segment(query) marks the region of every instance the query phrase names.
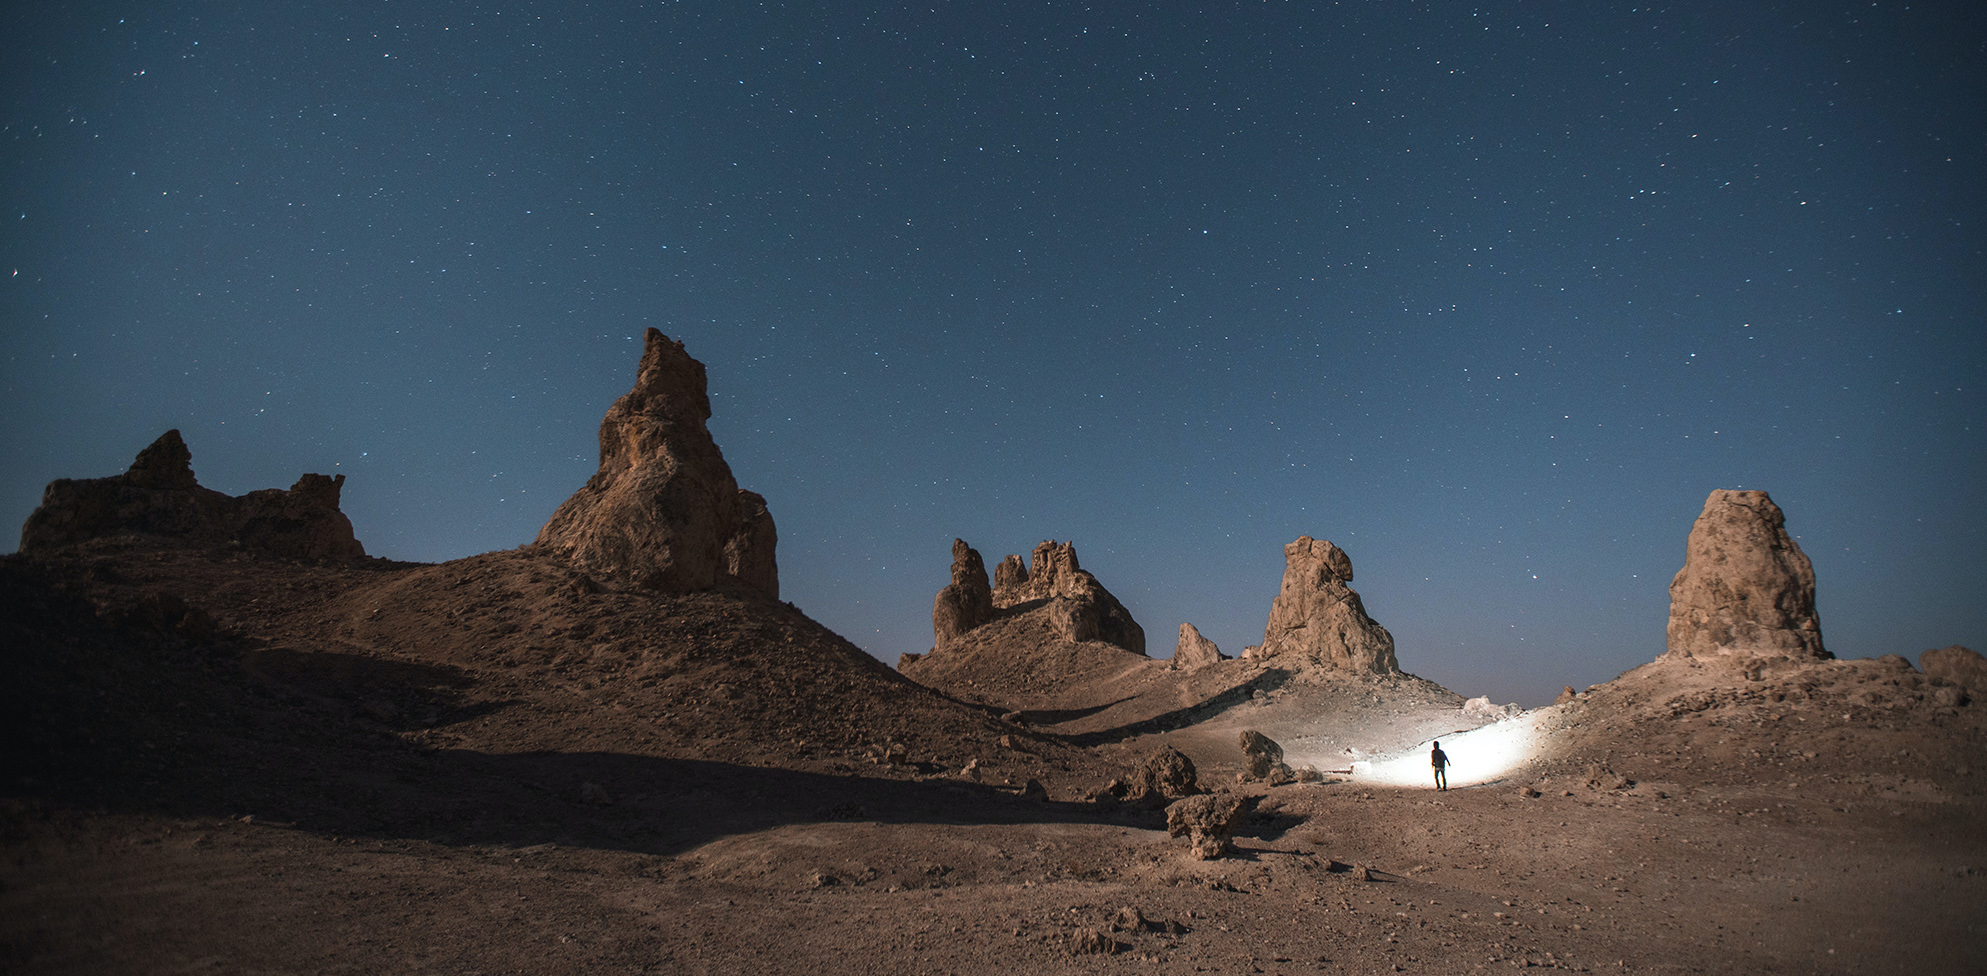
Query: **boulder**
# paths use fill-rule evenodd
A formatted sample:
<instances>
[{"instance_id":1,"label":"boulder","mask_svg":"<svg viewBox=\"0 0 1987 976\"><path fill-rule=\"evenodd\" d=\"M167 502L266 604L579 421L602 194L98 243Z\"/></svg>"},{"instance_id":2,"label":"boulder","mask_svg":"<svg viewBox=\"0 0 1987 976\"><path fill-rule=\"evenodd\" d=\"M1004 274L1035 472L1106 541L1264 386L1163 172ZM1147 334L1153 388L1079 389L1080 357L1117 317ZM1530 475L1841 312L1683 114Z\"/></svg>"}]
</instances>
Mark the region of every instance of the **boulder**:
<instances>
[{"instance_id":1,"label":"boulder","mask_svg":"<svg viewBox=\"0 0 1987 976\"><path fill-rule=\"evenodd\" d=\"M1400 673L1390 633L1366 614L1360 596L1346 585L1354 577L1348 555L1332 543L1303 536L1285 547L1286 567L1279 592L1271 609L1263 643L1249 653L1254 658L1286 658L1331 669L1384 674Z\"/></svg>"},{"instance_id":2,"label":"boulder","mask_svg":"<svg viewBox=\"0 0 1987 976\"><path fill-rule=\"evenodd\" d=\"M21 551L52 548L101 537L131 535L196 545L232 545L283 558L347 561L366 556L339 504L344 475L305 474L289 489L261 489L237 498L199 485L190 464L191 454L178 429L168 431L139 453L125 474L95 479L61 479L47 485L42 502L22 527Z\"/></svg>"},{"instance_id":3,"label":"boulder","mask_svg":"<svg viewBox=\"0 0 1987 976\"><path fill-rule=\"evenodd\" d=\"M1164 807L1173 802L1202 792L1197 779L1197 770L1191 759L1170 746L1164 746L1143 760L1126 776L1113 781L1106 789L1106 793L1124 802L1152 808Z\"/></svg>"},{"instance_id":4,"label":"boulder","mask_svg":"<svg viewBox=\"0 0 1987 976\"><path fill-rule=\"evenodd\" d=\"M634 387L610 406L599 429L600 461L596 474L552 514L536 541L592 577L663 592L691 592L710 589L725 576L777 598L776 532L763 498L740 489L706 425L711 413L704 366L685 352L683 345L649 328Z\"/></svg>"},{"instance_id":5,"label":"boulder","mask_svg":"<svg viewBox=\"0 0 1987 976\"><path fill-rule=\"evenodd\" d=\"M1240 735L1240 745L1245 758L1245 777L1251 780L1266 781L1275 786L1296 781L1296 773L1286 764L1284 751L1278 743L1256 730L1244 730Z\"/></svg>"},{"instance_id":6,"label":"boulder","mask_svg":"<svg viewBox=\"0 0 1987 976\"><path fill-rule=\"evenodd\" d=\"M1174 670L1196 670L1227 659L1215 643L1207 639L1190 623L1181 623L1179 630L1178 640L1169 667Z\"/></svg>"},{"instance_id":7,"label":"boulder","mask_svg":"<svg viewBox=\"0 0 1987 976\"><path fill-rule=\"evenodd\" d=\"M981 555L963 540L955 539L952 548L951 582L935 596L933 610L934 646L942 645L948 641L991 620L994 612L992 593Z\"/></svg>"},{"instance_id":8,"label":"boulder","mask_svg":"<svg viewBox=\"0 0 1987 976\"><path fill-rule=\"evenodd\" d=\"M1521 706L1515 703L1500 706L1492 703L1487 695L1466 700L1462 708L1463 717L1467 720L1482 723L1496 722L1522 714L1524 710Z\"/></svg>"},{"instance_id":9,"label":"boulder","mask_svg":"<svg viewBox=\"0 0 1987 976\"><path fill-rule=\"evenodd\" d=\"M1562 691L1555 699L1554 704L1559 705L1571 702L1576 699L1577 694L1571 686L1564 686Z\"/></svg>"},{"instance_id":10,"label":"boulder","mask_svg":"<svg viewBox=\"0 0 1987 976\"><path fill-rule=\"evenodd\" d=\"M1222 793L1197 795L1175 802L1167 808L1168 836L1187 837L1192 854L1203 860L1215 859L1233 850L1232 839L1234 826L1255 809L1260 798L1252 795Z\"/></svg>"},{"instance_id":11,"label":"boulder","mask_svg":"<svg viewBox=\"0 0 1987 976\"><path fill-rule=\"evenodd\" d=\"M1033 568L1023 564L1018 556L1008 555L996 568L991 597L995 608L1017 608L1024 604L1043 602L1057 635L1071 642L1099 641L1145 655L1145 633L1126 608L1091 574L1079 568L1073 544L1044 541L1033 551Z\"/></svg>"},{"instance_id":12,"label":"boulder","mask_svg":"<svg viewBox=\"0 0 1987 976\"><path fill-rule=\"evenodd\" d=\"M1711 492L1687 539L1685 563L1670 584L1671 605L1664 658L1676 660L1721 660L1743 665L1752 657L1785 657L1797 660L1821 660L1833 657L1824 649L1814 602L1814 577L1810 561L1784 529L1784 515L1764 491L1718 490Z\"/></svg>"},{"instance_id":13,"label":"boulder","mask_svg":"<svg viewBox=\"0 0 1987 976\"><path fill-rule=\"evenodd\" d=\"M1987 694L1987 658L1965 646L1954 645L1943 648L1928 650L1921 655L1920 663L1924 674L1929 678L1937 678L1965 688L1978 695Z\"/></svg>"}]
</instances>

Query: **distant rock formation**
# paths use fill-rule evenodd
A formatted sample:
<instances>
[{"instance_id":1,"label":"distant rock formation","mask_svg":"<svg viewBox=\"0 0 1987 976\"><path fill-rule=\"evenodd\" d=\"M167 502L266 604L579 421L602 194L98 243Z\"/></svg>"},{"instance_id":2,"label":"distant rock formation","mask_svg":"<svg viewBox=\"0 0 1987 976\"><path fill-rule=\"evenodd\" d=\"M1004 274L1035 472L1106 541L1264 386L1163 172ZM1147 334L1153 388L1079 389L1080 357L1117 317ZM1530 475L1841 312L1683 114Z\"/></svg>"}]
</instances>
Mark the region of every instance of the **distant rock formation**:
<instances>
[{"instance_id":1,"label":"distant rock formation","mask_svg":"<svg viewBox=\"0 0 1987 976\"><path fill-rule=\"evenodd\" d=\"M344 475L305 474L289 489L261 489L237 498L200 486L190 465L191 453L177 429L170 430L138 454L131 467L122 475L93 479L59 479L46 486L42 503L23 524L20 551L54 548L100 537L136 535L200 545L232 545L285 558L348 561L366 556L339 504Z\"/></svg>"},{"instance_id":2,"label":"distant rock formation","mask_svg":"<svg viewBox=\"0 0 1987 976\"><path fill-rule=\"evenodd\" d=\"M711 414L705 367L685 352L683 345L650 327L634 387L610 406L599 429L600 461L598 472L557 510L538 535L538 544L569 559L577 568L598 578L664 592L691 592L709 589L727 574L776 599L778 592L775 525L762 497L740 489L706 425Z\"/></svg>"},{"instance_id":3,"label":"distant rock formation","mask_svg":"<svg viewBox=\"0 0 1987 976\"><path fill-rule=\"evenodd\" d=\"M1713 490L1687 539L1685 564L1670 584L1671 602L1665 659L1735 660L1759 657L1787 657L1801 661L1833 658L1824 648L1814 602L1814 574L1809 560L1785 530L1783 513L1763 491Z\"/></svg>"},{"instance_id":4,"label":"distant rock formation","mask_svg":"<svg viewBox=\"0 0 1987 976\"><path fill-rule=\"evenodd\" d=\"M1217 645L1203 636L1191 623L1181 623L1177 644L1169 666L1175 670L1195 670L1230 658L1221 653Z\"/></svg>"},{"instance_id":5,"label":"distant rock formation","mask_svg":"<svg viewBox=\"0 0 1987 976\"><path fill-rule=\"evenodd\" d=\"M1073 642L1100 641L1145 655L1145 633L1126 608L1089 573L1079 567L1073 544L1044 541L1034 549L1032 570L1016 555L1008 555L996 568L991 597L993 608L1008 609L1043 600L1055 629L1063 639ZM955 544L955 581L958 549Z\"/></svg>"},{"instance_id":6,"label":"distant rock formation","mask_svg":"<svg viewBox=\"0 0 1987 976\"><path fill-rule=\"evenodd\" d=\"M1285 657L1334 669L1385 674L1400 673L1390 632L1367 616L1357 592L1344 585L1354 577L1349 557L1333 543L1304 536L1285 546L1286 566L1279 593L1272 606L1263 642L1245 655L1254 658Z\"/></svg>"},{"instance_id":7,"label":"distant rock formation","mask_svg":"<svg viewBox=\"0 0 1987 976\"><path fill-rule=\"evenodd\" d=\"M955 539L952 548L951 582L935 596L933 608L934 647L940 645L991 620L994 613L993 595L981 555L961 539Z\"/></svg>"},{"instance_id":8,"label":"distant rock formation","mask_svg":"<svg viewBox=\"0 0 1987 976\"><path fill-rule=\"evenodd\" d=\"M1954 645L1943 648L1928 650L1921 655L1922 670L1926 677L1940 679L1967 688L1978 696L1987 696L1987 659L1977 652L1960 645Z\"/></svg>"}]
</instances>

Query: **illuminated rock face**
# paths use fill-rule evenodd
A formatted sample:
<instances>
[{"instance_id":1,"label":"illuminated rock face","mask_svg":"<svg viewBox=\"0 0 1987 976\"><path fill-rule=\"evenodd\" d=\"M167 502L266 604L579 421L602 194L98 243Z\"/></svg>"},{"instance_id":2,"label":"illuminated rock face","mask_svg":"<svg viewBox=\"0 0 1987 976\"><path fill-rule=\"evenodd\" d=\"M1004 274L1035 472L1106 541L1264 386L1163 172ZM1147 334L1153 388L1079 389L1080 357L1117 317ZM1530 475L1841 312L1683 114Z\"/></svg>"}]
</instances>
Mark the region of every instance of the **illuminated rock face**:
<instances>
[{"instance_id":1,"label":"illuminated rock face","mask_svg":"<svg viewBox=\"0 0 1987 976\"><path fill-rule=\"evenodd\" d=\"M776 532L763 498L740 489L706 426L711 413L704 366L656 329L649 328L635 386L608 409L599 431L600 461L597 473L555 512L538 536L537 543L570 559L577 568L604 580L665 592L690 592L712 588L722 576L730 576L777 598Z\"/></svg>"},{"instance_id":2,"label":"illuminated rock face","mask_svg":"<svg viewBox=\"0 0 1987 976\"><path fill-rule=\"evenodd\" d=\"M1285 658L1335 669L1385 674L1400 672L1390 633L1367 615L1357 592L1344 585L1354 577L1349 557L1333 543L1304 536L1285 546L1286 566L1279 594L1273 604L1262 644L1246 655L1255 658Z\"/></svg>"},{"instance_id":3,"label":"illuminated rock face","mask_svg":"<svg viewBox=\"0 0 1987 976\"><path fill-rule=\"evenodd\" d=\"M190 464L191 453L177 429L168 431L139 453L125 474L97 479L60 479L46 486L42 503L24 523L20 547L24 551L51 548L100 537L134 535L197 545L232 545L282 558L347 561L366 556L339 504L344 475L305 474L289 489L261 489L236 498L199 485Z\"/></svg>"},{"instance_id":4,"label":"illuminated rock face","mask_svg":"<svg viewBox=\"0 0 1987 976\"><path fill-rule=\"evenodd\" d=\"M1763 491L1713 490L1687 539L1685 564L1670 584L1671 604L1665 658L1740 661L1761 656L1814 660L1833 657L1824 648L1814 602L1814 576L1810 562L1785 530L1783 513Z\"/></svg>"}]
</instances>

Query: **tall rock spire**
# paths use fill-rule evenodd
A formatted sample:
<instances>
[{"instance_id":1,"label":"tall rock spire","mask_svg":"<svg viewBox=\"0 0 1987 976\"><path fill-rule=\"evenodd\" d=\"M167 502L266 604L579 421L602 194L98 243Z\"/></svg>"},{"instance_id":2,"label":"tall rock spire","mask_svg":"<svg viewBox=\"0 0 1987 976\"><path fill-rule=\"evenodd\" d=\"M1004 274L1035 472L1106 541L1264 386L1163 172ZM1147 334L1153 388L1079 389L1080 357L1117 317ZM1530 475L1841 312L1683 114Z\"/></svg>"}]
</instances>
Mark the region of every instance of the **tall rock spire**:
<instances>
[{"instance_id":1,"label":"tall rock spire","mask_svg":"<svg viewBox=\"0 0 1987 976\"><path fill-rule=\"evenodd\" d=\"M1814 599L1815 578L1810 561L1784 529L1784 515L1764 491L1713 490L1688 536L1685 564L1671 581L1666 659L1740 658L1785 656L1797 659L1827 659L1833 656L1824 649Z\"/></svg>"},{"instance_id":2,"label":"tall rock spire","mask_svg":"<svg viewBox=\"0 0 1987 976\"><path fill-rule=\"evenodd\" d=\"M1400 672L1390 633L1366 614L1358 593L1345 585L1354 577L1349 557L1333 543L1302 536L1285 546L1286 566L1279 593L1272 606L1263 643L1250 656L1260 658L1283 656L1336 669L1385 674Z\"/></svg>"},{"instance_id":3,"label":"tall rock spire","mask_svg":"<svg viewBox=\"0 0 1987 976\"><path fill-rule=\"evenodd\" d=\"M776 533L762 497L740 489L706 425L711 413L705 368L676 342L650 327L634 387L610 406L599 429L600 465L595 475L557 510L538 535L537 543L567 557L579 568L604 580L669 592L690 592L712 588L722 576L733 576L771 596L777 596Z\"/></svg>"}]
</instances>

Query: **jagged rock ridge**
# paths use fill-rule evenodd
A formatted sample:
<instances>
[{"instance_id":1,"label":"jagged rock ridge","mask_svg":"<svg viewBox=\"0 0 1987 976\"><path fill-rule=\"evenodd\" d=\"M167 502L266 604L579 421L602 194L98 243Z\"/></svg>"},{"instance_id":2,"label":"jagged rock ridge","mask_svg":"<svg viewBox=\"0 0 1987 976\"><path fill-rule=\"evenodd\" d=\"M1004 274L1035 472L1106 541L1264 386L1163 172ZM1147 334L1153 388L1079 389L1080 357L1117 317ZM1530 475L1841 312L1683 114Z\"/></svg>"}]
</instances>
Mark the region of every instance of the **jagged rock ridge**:
<instances>
[{"instance_id":1,"label":"jagged rock ridge","mask_svg":"<svg viewBox=\"0 0 1987 976\"><path fill-rule=\"evenodd\" d=\"M173 428L140 452L125 474L95 479L59 479L46 486L42 502L23 525L20 549L24 552L54 548L97 538L134 535L205 545L234 545L279 557L300 559L357 560L366 556L339 504L344 477L306 473L289 489L261 489L237 498L199 485L190 464L192 455L178 430Z\"/></svg>"},{"instance_id":2,"label":"jagged rock ridge","mask_svg":"<svg viewBox=\"0 0 1987 976\"><path fill-rule=\"evenodd\" d=\"M1665 659L1744 659L1760 657L1787 657L1801 661L1833 658L1823 647L1814 598L1815 581L1811 563L1784 529L1784 515L1764 491L1713 490L1688 537L1685 563L1670 583L1671 602Z\"/></svg>"},{"instance_id":3,"label":"jagged rock ridge","mask_svg":"<svg viewBox=\"0 0 1987 976\"><path fill-rule=\"evenodd\" d=\"M1400 673L1390 633L1366 614L1358 593L1345 585L1354 578L1349 557L1333 543L1302 536L1285 546L1286 566L1279 593L1271 608L1263 643L1246 655L1253 658L1282 657L1335 669L1385 674Z\"/></svg>"},{"instance_id":4,"label":"jagged rock ridge","mask_svg":"<svg viewBox=\"0 0 1987 976\"><path fill-rule=\"evenodd\" d=\"M777 598L776 526L762 496L740 489L706 425L711 413L705 368L676 342L650 327L634 387L611 406L600 425L600 465L594 477L557 509L539 534L537 543L566 557L576 568L604 580L664 592L693 592L712 588L726 575Z\"/></svg>"},{"instance_id":5,"label":"jagged rock ridge","mask_svg":"<svg viewBox=\"0 0 1987 976\"><path fill-rule=\"evenodd\" d=\"M1018 555L1009 555L997 566L991 594L992 605L999 609L1023 608L1029 604L1043 601L1057 634L1071 642L1099 641L1145 655L1145 633L1129 612L1092 574L1080 568L1073 542L1060 543L1050 540L1037 544L1032 555L1032 567L1023 563Z\"/></svg>"}]
</instances>

